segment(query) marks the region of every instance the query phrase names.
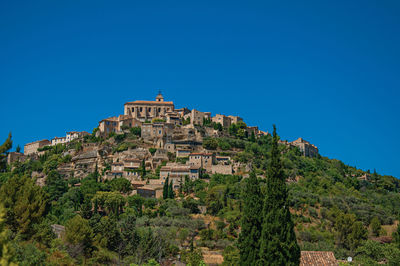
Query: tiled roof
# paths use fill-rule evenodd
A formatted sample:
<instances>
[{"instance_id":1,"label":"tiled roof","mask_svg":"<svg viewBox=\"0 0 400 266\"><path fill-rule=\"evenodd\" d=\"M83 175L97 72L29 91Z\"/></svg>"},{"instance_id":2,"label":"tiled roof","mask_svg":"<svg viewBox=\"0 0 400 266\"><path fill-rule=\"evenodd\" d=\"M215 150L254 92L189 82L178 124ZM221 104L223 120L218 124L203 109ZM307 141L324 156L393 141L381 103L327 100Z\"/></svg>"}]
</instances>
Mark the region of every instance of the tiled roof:
<instances>
[{"instance_id":1,"label":"tiled roof","mask_svg":"<svg viewBox=\"0 0 400 266\"><path fill-rule=\"evenodd\" d=\"M148 104L165 105L173 105L173 102L168 102L162 101L164 102L152 101L148 101L136 100L138 101L129 102L125 103L125 105L130 104Z\"/></svg>"},{"instance_id":2,"label":"tiled roof","mask_svg":"<svg viewBox=\"0 0 400 266\"><path fill-rule=\"evenodd\" d=\"M329 251L301 251L301 253L300 266L319 266L321 265L326 266L337 266L338 264L334 255L333 252Z\"/></svg>"}]
</instances>

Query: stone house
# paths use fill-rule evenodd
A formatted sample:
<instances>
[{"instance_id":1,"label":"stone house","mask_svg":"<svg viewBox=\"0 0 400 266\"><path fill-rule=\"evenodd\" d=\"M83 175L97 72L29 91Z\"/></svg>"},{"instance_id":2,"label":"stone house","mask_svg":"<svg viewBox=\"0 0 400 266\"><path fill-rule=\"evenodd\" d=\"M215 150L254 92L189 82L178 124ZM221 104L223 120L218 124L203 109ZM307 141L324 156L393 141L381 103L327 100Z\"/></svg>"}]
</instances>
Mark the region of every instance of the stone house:
<instances>
[{"instance_id":1,"label":"stone house","mask_svg":"<svg viewBox=\"0 0 400 266\"><path fill-rule=\"evenodd\" d=\"M193 180L195 180L199 178L200 172L200 168L195 166L185 165L173 163L169 163L165 166L161 167L160 172L160 180L161 180L165 181L168 176L169 180L173 182L174 189L176 189L180 187L182 182L184 182L186 176Z\"/></svg>"},{"instance_id":2,"label":"stone house","mask_svg":"<svg viewBox=\"0 0 400 266\"><path fill-rule=\"evenodd\" d=\"M143 122L150 121L154 118L165 118L168 111L169 112L174 111L174 105L172 101L168 102L164 101L164 97L159 93L156 97L156 101L138 101L128 102L124 104L124 114L131 116Z\"/></svg>"},{"instance_id":3,"label":"stone house","mask_svg":"<svg viewBox=\"0 0 400 266\"><path fill-rule=\"evenodd\" d=\"M120 162L115 162L111 164L111 173L113 177L122 177L124 173L124 163Z\"/></svg>"},{"instance_id":4,"label":"stone house","mask_svg":"<svg viewBox=\"0 0 400 266\"><path fill-rule=\"evenodd\" d=\"M7 164L9 164L9 165L15 162L20 161L18 162L23 162L25 161L27 157L22 153L18 152L9 152L7 156Z\"/></svg>"},{"instance_id":5,"label":"stone house","mask_svg":"<svg viewBox=\"0 0 400 266\"><path fill-rule=\"evenodd\" d=\"M305 157L317 157L319 152L317 147L309 142L301 138L299 138L296 140L288 143L292 146L298 147Z\"/></svg>"},{"instance_id":6,"label":"stone house","mask_svg":"<svg viewBox=\"0 0 400 266\"><path fill-rule=\"evenodd\" d=\"M241 117L237 116L232 116L230 115L228 116L231 120L231 124L235 123L236 125L239 121L243 121L243 119Z\"/></svg>"},{"instance_id":7,"label":"stone house","mask_svg":"<svg viewBox=\"0 0 400 266\"><path fill-rule=\"evenodd\" d=\"M185 115L186 120L189 116L190 118L190 123L193 125L203 125L204 119L211 119L211 113L209 112L203 112L193 109L192 109L190 113Z\"/></svg>"},{"instance_id":8,"label":"stone house","mask_svg":"<svg viewBox=\"0 0 400 266\"><path fill-rule=\"evenodd\" d=\"M137 194L145 198L161 198L163 195L163 185L155 184L154 185L150 184L146 184L137 188Z\"/></svg>"},{"instance_id":9,"label":"stone house","mask_svg":"<svg viewBox=\"0 0 400 266\"><path fill-rule=\"evenodd\" d=\"M189 157L189 155L190 155L192 151L189 149L176 149L176 157L179 158L185 157Z\"/></svg>"},{"instance_id":10,"label":"stone house","mask_svg":"<svg viewBox=\"0 0 400 266\"><path fill-rule=\"evenodd\" d=\"M231 124L232 119L229 117L224 115L218 114L217 114L213 117L212 118L212 122L219 123L225 128L228 128Z\"/></svg>"},{"instance_id":11,"label":"stone house","mask_svg":"<svg viewBox=\"0 0 400 266\"><path fill-rule=\"evenodd\" d=\"M51 143L49 140L45 139L46 140L41 140L30 143L25 144L24 147L24 155L28 155L35 154L37 153L39 148L43 148L42 147L51 145Z\"/></svg>"},{"instance_id":12,"label":"stone house","mask_svg":"<svg viewBox=\"0 0 400 266\"><path fill-rule=\"evenodd\" d=\"M204 169L205 170L208 172L211 172L212 170L212 165L215 164L215 154L209 153L191 153L189 156L189 165L192 166Z\"/></svg>"},{"instance_id":13,"label":"stone house","mask_svg":"<svg viewBox=\"0 0 400 266\"><path fill-rule=\"evenodd\" d=\"M108 135L113 132L115 133L119 131L119 124L118 117L110 117L105 119L104 119L99 122L99 126L98 126L100 133L107 136Z\"/></svg>"}]
</instances>

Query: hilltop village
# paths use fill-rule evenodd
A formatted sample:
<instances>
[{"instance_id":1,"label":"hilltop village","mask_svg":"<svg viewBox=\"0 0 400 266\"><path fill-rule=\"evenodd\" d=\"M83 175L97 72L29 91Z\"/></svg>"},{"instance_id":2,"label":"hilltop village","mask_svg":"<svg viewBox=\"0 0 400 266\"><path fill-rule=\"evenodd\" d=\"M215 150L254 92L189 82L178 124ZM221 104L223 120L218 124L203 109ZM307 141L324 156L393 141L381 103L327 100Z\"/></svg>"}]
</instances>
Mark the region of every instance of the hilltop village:
<instances>
[{"instance_id":1,"label":"hilltop village","mask_svg":"<svg viewBox=\"0 0 400 266\"><path fill-rule=\"evenodd\" d=\"M235 149L228 151L217 148L211 139L225 137L233 132L238 136L255 139L270 134L261 130L256 126L247 126L241 117L237 116L217 114L213 117L210 112L204 112L194 109L182 108L176 109L172 101L165 101L163 96L160 92L153 101L146 101L138 100L124 104L124 114L102 119L93 133L72 131L67 133L65 137L56 137L50 140L41 140L25 144L23 153L13 152L9 154L9 163L19 160L23 161L30 157L37 158L44 155L47 150L56 145L66 145L65 155L70 155L71 160L61 164L57 167L57 171L65 177L83 178L95 171L99 171L103 180L123 177L129 180L135 188L135 192L145 197L160 197L163 185L167 177L172 181L174 189L178 189L187 177L193 180L212 174L230 174L247 176L251 169L251 165L235 160ZM318 155L318 147L300 138L292 142L280 141L284 145L298 147L303 156L314 157ZM38 174L37 178L39 184L44 184L45 176ZM132 137L126 139L127 133Z\"/></svg>"}]
</instances>

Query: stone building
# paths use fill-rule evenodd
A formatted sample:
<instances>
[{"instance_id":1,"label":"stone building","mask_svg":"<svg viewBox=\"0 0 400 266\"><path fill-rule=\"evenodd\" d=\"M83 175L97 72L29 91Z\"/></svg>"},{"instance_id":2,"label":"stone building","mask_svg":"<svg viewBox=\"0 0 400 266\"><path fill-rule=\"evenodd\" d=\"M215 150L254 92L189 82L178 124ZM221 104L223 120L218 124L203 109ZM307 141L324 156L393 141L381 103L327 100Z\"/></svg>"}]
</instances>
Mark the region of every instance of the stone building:
<instances>
[{"instance_id":1,"label":"stone building","mask_svg":"<svg viewBox=\"0 0 400 266\"><path fill-rule=\"evenodd\" d=\"M161 198L163 195L163 185L153 184L146 184L148 185L141 186L137 188L137 194L145 198Z\"/></svg>"},{"instance_id":2,"label":"stone building","mask_svg":"<svg viewBox=\"0 0 400 266\"><path fill-rule=\"evenodd\" d=\"M317 147L309 142L301 138L298 138L297 140L290 142L290 145L298 147L305 157L315 157L317 156L319 152Z\"/></svg>"},{"instance_id":3,"label":"stone building","mask_svg":"<svg viewBox=\"0 0 400 266\"><path fill-rule=\"evenodd\" d=\"M212 118L212 122L219 123L220 123L223 127L228 128L231 124L232 119L229 117L224 115L218 114L217 114L213 117Z\"/></svg>"},{"instance_id":4,"label":"stone building","mask_svg":"<svg viewBox=\"0 0 400 266\"><path fill-rule=\"evenodd\" d=\"M146 140L153 141L155 145L159 148L163 148L166 143L170 143L170 140L172 136L172 133L174 129L174 124L167 123L163 122L155 122L153 123L143 123L141 127L141 134L142 138Z\"/></svg>"},{"instance_id":5,"label":"stone building","mask_svg":"<svg viewBox=\"0 0 400 266\"><path fill-rule=\"evenodd\" d=\"M173 185L174 189L175 189L180 187L182 182L184 182L186 176L193 180L195 180L199 178L200 170L200 168L195 166L186 165L174 163L169 163L165 166L161 167L160 172L160 179L164 182L168 176L169 180L173 182Z\"/></svg>"},{"instance_id":6,"label":"stone building","mask_svg":"<svg viewBox=\"0 0 400 266\"><path fill-rule=\"evenodd\" d=\"M212 170L212 165L215 164L215 155L211 153L191 153L189 156L189 165L192 166L196 167L201 168L207 171L207 172L211 172Z\"/></svg>"},{"instance_id":7,"label":"stone building","mask_svg":"<svg viewBox=\"0 0 400 266\"><path fill-rule=\"evenodd\" d=\"M70 131L72 132L67 132L65 137L56 137L51 140L51 145L53 146L59 144L63 144L68 143L74 140L82 137L86 135L89 135L89 133L85 131L80 132L74 131Z\"/></svg>"},{"instance_id":8,"label":"stone building","mask_svg":"<svg viewBox=\"0 0 400 266\"><path fill-rule=\"evenodd\" d=\"M115 133L119 131L119 124L118 117L113 116L115 117L111 117L101 120L99 123L99 127L98 127L101 134L106 135L108 135L113 132Z\"/></svg>"},{"instance_id":9,"label":"stone building","mask_svg":"<svg viewBox=\"0 0 400 266\"><path fill-rule=\"evenodd\" d=\"M174 111L174 105L172 101L168 102L164 101L164 97L163 97L160 92L157 96L155 101L138 101L128 102L124 104L124 114L131 116L143 122L150 121L154 118L165 118L168 112Z\"/></svg>"},{"instance_id":10,"label":"stone building","mask_svg":"<svg viewBox=\"0 0 400 266\"><path fill-rule=\"evenodd\" d=\"M211 119L211 113L209 112L203 112L193 109L192 109L190 113L185 115L185 118L189 117L190 119L190 123L193 125L203 125L204 121L204 119Z\"/></svg>"},{"instance_id":11,"label":"stone building","mask_svg":"<svg viewBox=\"0 0 400 266\"><path fill-rule=\"evenodd\" d=\"M319 152L318 148L314 145L300 137L296 140L291 142L286 141L288 140L283 141L279 141L279 143L288 146L298 147L302 154L307 157L314 157L318 156Z\"/></svg>"},{"instance_id":12,"label":"stone building","mask_svg":"<svg viewBox=\"0 0 400 266\"><path fill-rule=\"evenodd\" d=\"M9 164L9 165L13 163L18 161L19 162L23 162L25 161L27 157L22 153L18 152L9 152L7 156L7 164Z\"/></svg>"},{"instance_id":13,"label":"stone building","mask_svg":"<svg viewBox=\"0 0 400 266\"><path fill-rule=\"evenodd\" d=\"M113 133L121 132L124 127L130 128L133 127L140 127L142 123L139 120L132 117L128 115L120 115L117 117L111 117L101 120L98 127L101 134L105 136L109 135L110 133L115 132Z\"/></svg>"},{"instance_id":14,"label":"stone building","mask_svg":"<svg viewBox=\"0 0 400 266\"><path fill-rule=\"evenodd\" d=\"M232 115L228 116L231 120L231 125L233 123L237 124L239 121L243 121L243 119L241 117L237 116L230 116Z\"/></svg>"},{"instance_id":15,"label":"stone building","mask_svg":"<svg viewBox=\"0 0 400 266\"><path fill-rule=\"evenodd\" d=\"M24 155L28 155L37 153L39 148L43 148L42 147L51 145L51 143L49 140L45 139L46 140L41 140L30 143L25 144L24 147Z\"/></svg>"}]
</instances>

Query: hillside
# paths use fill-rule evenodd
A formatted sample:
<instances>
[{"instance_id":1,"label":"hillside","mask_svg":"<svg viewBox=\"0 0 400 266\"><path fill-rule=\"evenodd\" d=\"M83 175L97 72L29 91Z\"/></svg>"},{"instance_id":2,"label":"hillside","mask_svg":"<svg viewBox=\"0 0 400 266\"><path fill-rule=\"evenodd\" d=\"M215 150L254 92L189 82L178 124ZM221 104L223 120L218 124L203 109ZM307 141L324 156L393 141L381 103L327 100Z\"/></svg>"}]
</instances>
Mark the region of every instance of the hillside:
<instances>
[{"instance_id":1,"label":"hillside","mask_svg":"<svg viewBox=\"0 0 400 266\"><path fill-rule=\"evenodd\" d=\"M226 127L205 118L201 124L192 125L184 118L181 125L172 127L171 141L160 142L163 138L145 136L146 126L166 128L166 121L151 121L135 127L122 127L120 132L105 134L98 128L67 143L43 146L36 153L26 156L10 153L7 158L12 158L0 174L0 200L4 206L2 210L0 244L8 250L8 259L25 265L127 264L160 263L167 265L178 259L196 266L202 261L212 264L237 265L238 251L236 247L242 215L243 188L249 174L254 171L261 181L261 190L265 193L266 172L269 162L272 136L253 129L240 120ZM400 210L400 182L396 178L363 171L316 153L306 154L305 150L282 140L279 146L289 189L290 207L298 242L302 250L334 251L336 258L342 260L350 256L362 264L388 263L394 265L400 262L400 248L397 224ZM11 137L0 150L5 156L10 147ZM196 168L197 157L202 157L201 166ZM213 161L208 166L207 155ZM173 152L169 144L174 144Z\"/></svg>"}]
</instances>

